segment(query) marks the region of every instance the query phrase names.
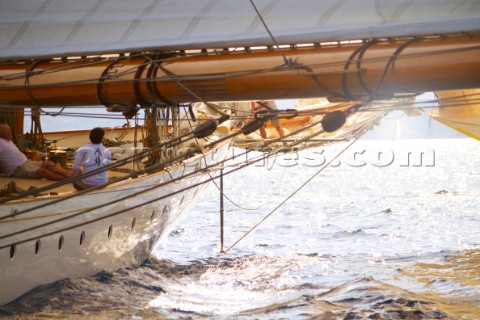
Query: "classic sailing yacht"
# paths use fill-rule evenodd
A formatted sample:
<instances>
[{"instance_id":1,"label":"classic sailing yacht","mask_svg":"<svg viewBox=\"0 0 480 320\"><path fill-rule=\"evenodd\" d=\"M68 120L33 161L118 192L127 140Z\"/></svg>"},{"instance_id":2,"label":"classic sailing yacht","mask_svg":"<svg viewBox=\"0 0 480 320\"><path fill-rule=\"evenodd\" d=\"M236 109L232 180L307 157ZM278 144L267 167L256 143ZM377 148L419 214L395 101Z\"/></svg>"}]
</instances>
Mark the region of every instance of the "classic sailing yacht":
<instances>
[{"instance_id":1,"label":"classic sailing yacht","mask_svg":"<svg viewBox=\"0 0 480 320\"><path fill-rule=\"evenodd\" d=\"M37 116L48 107L102 106L134 119L139 109L145 109L146 121L129 130L110 130L107 137L116 142L128 136L134 144L115 146L131 152L110 166L111 182L106 188L76 192L72 190L70 180L54 183L43 180L22 181L2 176L1 181L10 193L0 198L0 304L8 303L34 287L68 277L81 277L143 261L193 201L205 183L216 177L233 139L251 134L271 118L288 119L315 114L319 121L301 124L294 132L307 128L315 131L306 136L313 139L326 132L333 132L362 112L370 112L377 101L409 98L423 92L457 90L453 112L478 121L478 90L480 82L480 1L394 0L269 1L265 0L133 1L107 0L62 1L58 0L1 0L0 8L0 120L10 125L18 135L15 142L33 157L43 151L46 155L48 139L63 143L65 153L87 139L78 132L42 134ZM256 113L253 119L247 117L249 101L264 99L312 98L326 97L333 103L325 108ZM29 135L22 135L24 108L32 109L33 129ZM458 111L464 107L473 108L474 114ZM441 104L453 100L439 94ZM203 103L203 110L190 107L197 102ZM178 111L185 107L186 118ZM473 99L461 100L457 94Z\"/></svg>"}]
</instances>

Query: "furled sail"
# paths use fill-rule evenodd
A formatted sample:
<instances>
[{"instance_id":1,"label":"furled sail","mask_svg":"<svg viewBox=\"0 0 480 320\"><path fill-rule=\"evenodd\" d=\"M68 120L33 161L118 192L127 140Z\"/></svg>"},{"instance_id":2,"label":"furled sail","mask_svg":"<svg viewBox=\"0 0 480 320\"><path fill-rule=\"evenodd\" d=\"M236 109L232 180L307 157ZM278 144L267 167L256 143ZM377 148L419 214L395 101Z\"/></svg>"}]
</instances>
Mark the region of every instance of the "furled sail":
<instances>
[{"instance_id":1,"label":"furled sail","mask_svg":"<svg viewBox=\"0 0 480 320\"><path fill-rule=\"evenodd\" d=\"M438 36L394 41L380 40L352 44L290 48L282 50L286 62L278 50L263 48L246 50L183 55L179 52L160 54L135 54L126 56L39 60L6 63L0 66L0 105L35 106L69 106L104 105L112 109L120 109L137 104L144 106L155 104L170 104L200 102L200 97L208 101L243 101L247 100L328 97L341 97L347 100L386 99L398 93L414 94L422 92L476 88L480 87L480 36L457 35L443 39Z\"/></svg>"},{"instance_id":2,"label":"furled sail","mask_svg":"<svg viewBox=\"0 0 480 320\"><path fill-rule=\"evenodd\" d=\"M472 89L468 90L462 90L440 91L435 93L439 101L439 107L425 110L428 114L438 121L446 125L475 139L480 140L480 89Z\"/></svg>"},{"instance_id":3,"label":"furled sail","mask_svg":"<svg viewBox=\"0 0 480 320\"><path fill-rule=\"evenodd\" d=\"M116 0L0 0L0 60L8 59L31 58L158 50L238 47L274 44L251 3L246 0L138 0L134 1ZM480 30L480 0L474 0L328 0L322 1L310 0L282 1L254 0L255 5L279 44L291 44L403 36L414 36L471 31Z\"/></svg>"}]
</instances>

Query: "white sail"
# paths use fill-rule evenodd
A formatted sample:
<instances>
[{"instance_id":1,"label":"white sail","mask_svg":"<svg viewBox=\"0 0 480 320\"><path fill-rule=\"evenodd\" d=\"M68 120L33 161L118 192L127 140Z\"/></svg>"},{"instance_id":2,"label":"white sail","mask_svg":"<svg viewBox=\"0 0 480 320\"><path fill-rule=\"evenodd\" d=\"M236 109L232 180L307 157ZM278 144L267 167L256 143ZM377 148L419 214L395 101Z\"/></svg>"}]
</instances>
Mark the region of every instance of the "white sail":
<instances>
[{"instance_id":1,"label":"white sail","mask_svg":"<svg viewBox=\"0 0 480 320\"><path fill-rule=\"evenodd\" d=\"M138 51L160 49L216 48L242 46L269 45L273 43L251 3L246 0L84 0L0 0L0 59L10 59ZM254 0L255 5L279 44L304 43L360 39L376 37L412 36L458 32L480 31L480 0L446 0L302 0L290 1Z\"/></svg>"},{"instance_id":2,"label":"white sail","mask_svg":"<svg viewBox=\"0 0 480 320\"><path fill-rule=\"evenodd\" d=\"M480 89L471 89L468 90L437 91L435 94L439 101L440 106L433 108L423 110L436 120L462 133L475 139L480 140Z\"/></svg>"}]
</instances>

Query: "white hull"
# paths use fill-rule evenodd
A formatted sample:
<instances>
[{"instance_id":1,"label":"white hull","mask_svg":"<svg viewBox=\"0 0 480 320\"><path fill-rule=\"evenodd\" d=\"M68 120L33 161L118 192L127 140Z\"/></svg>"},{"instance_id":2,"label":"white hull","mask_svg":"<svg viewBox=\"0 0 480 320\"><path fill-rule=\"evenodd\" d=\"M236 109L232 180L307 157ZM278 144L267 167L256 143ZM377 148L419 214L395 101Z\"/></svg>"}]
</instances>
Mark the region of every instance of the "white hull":
<instances>
[{"instance_id":1,"label":"white hull","mask_svg":"<svg viewBox=\"0 0 480 320\"><path fill-rule=\"evenodd\" d=\"M0 239L0 306L7 303L39 285L46 284L65 278L75 278L89 276L103 270L112 271L122 266L139 264L150 255L158 240L167 234L175 222L200 193L199 191L205 184L193 187L170 196L167 195L209 179L205 171L196 173L181 180L124 200L119 200L108 206L72 217L77 212L151 188L163 183L195 171L222 158L219 152L212 152L205 157L197 156L170 170L116 184L102 190L80 196L6 220L2 220L1 236L61 218L70 216L71 218L41 228ZM1 206L1 217L15 209L20 210L42 203L50 203L50 199L44 200L24 201ZM227 151L227 144L221 149ZM120 210L125 212L112 215Z\"/></svg>"}]
</instances>

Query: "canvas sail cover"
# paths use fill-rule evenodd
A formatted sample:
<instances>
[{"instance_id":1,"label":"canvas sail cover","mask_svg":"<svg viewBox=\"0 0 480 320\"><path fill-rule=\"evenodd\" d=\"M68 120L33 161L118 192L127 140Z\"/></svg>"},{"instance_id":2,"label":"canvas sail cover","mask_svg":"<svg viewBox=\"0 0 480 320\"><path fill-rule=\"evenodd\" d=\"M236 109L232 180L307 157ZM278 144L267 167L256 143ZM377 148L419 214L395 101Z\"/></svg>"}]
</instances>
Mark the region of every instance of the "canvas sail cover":
<instances>
[{"instance_id":1,"label":"canvas sail cover","mask_svg":"<svg viewBox=\"0 0 480 320\"><path fill-rule=\"evenodd\" d=\"M269 36L250 1L246 0L69 0L0 0L0 60L13 59L153 50L236 47L274 44ZM459 32L468 32L480 30L480 0L309 0L252 0L279 44L306 43L397 36L405 36Z\"/></svg>"}]
</instances>

